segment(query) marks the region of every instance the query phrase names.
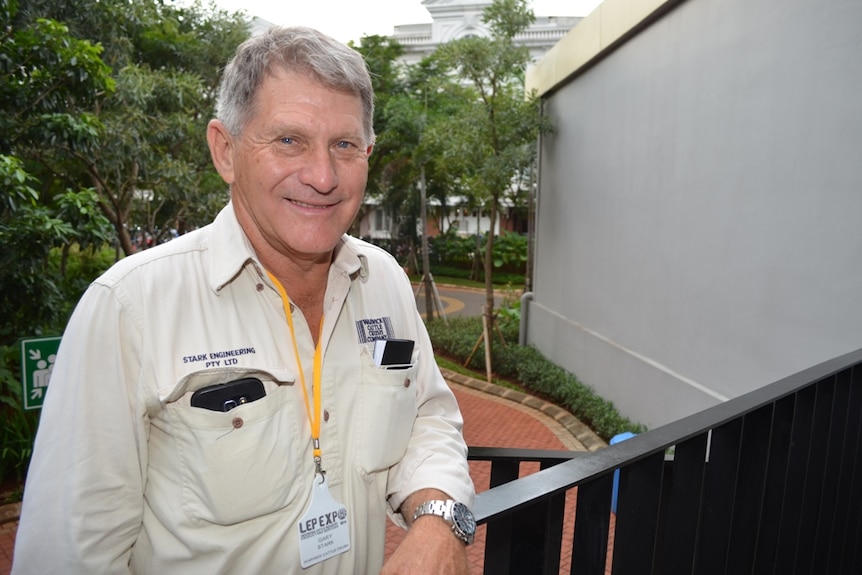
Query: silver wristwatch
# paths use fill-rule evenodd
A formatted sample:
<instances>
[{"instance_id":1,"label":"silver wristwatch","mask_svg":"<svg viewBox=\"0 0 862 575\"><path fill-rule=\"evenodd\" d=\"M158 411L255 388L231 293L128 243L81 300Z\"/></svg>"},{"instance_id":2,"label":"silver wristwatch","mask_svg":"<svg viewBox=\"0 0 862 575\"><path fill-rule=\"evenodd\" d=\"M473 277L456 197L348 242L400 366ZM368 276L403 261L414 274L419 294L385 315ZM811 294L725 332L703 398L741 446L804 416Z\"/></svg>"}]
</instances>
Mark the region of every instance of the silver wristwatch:
<instances>
[{"instance_id":1,"label":"silver wristwatch","mask_svg":"<svg viewBox=\"0 0 862 575\"><path fill-rule=\"evenodd\" d=\"M471 544L474 540L476 529L476 522L472 513L468 507L462 503L451 500L430 500L425 502L418 506L413 516L414 521L418 518L424 515L433 515L441 517L451 525L452 530L455 535L466 544Z\"/></svg>"}]
</instances>

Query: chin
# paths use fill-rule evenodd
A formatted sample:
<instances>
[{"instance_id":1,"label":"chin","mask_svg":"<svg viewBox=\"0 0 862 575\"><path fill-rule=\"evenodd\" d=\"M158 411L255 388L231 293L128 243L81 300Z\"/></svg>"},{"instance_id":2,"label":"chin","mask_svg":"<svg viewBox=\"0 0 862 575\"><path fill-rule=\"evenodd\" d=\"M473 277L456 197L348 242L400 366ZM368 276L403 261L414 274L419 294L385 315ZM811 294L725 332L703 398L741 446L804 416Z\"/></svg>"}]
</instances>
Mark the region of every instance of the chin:
<instances>
[{"instance_id":1,"label":"chin","mask_svg":"<svg viewBox=\"0 0 862 575\"><path fill-rule=\"evenodd\" d=\"M296 242L285 241L285 243L296 253L312 256L322 256L331 253L341 238L340 234L336 237L319 238L315 241L310 241L306 236L302 241Z\"/></svg>"}]
</instances>

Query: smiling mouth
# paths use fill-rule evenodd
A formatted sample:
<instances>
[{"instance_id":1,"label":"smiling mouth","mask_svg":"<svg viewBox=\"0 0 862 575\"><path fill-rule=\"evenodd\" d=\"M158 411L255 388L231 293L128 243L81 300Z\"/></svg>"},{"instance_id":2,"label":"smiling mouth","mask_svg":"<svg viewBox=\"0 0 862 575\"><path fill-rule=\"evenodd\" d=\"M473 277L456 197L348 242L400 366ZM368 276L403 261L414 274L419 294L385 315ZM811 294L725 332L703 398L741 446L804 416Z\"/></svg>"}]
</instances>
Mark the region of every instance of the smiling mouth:
<instances>
[{"instance_id":1,"label":"smiling mouth","mask_svg":"<svg viewBox=\"0 0 862 575\"><path fill-rule=\"evenodd\" d=\"M317 209L321 210L326 209L332 207L329 204L325 205L319 205L311 204L296 200L288 199L287 201L297 206L298 207L310 209Z\"/></svg>"}]
</instances>

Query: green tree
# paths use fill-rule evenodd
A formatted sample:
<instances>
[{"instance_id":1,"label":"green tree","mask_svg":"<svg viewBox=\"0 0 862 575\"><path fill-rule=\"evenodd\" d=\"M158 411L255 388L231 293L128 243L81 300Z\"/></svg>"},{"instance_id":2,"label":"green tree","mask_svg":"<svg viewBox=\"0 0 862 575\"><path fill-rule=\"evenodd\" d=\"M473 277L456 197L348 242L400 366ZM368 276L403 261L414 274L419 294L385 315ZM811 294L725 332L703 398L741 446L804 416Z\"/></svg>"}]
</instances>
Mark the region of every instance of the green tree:
<instances>
[{"instance_id":1,"label":"green tree","mask_svg":"<svg viewBox=\"0 0 862 575\"><path fill-rule=\"evenodd\" d=\"M428 262L427 235L424 230L428 200L434 197L442 207L441 213L446 214L447 199L458 187L458 172L447 165L445 150L439 143L446 137L433 128L455 113L465 99L464 88L441 71L440 62L431 56L404 70L403 90L388 99L384 110L385 128L378 139L387 144L386 184L384 191L384 204L394 212L404 215L401 236L409 238L409 254L416 254L416 229L424 231L421 240L422 268L426 283L426 307L429 319L433 317L431 277Z\"/></svg>"},{"instance_id":2,"label":"green tree","mask_svg":"<svg viewBox=\"0 0 862 575\"><path fill-rule=\"evenodd\" d=\"M30 157L41 166L37 178L71 188L88 187L98 192L100 209L112 224L122 250L127 254L135 251L129 231L138 226L152 235L174 228L182 230L206 223L227 198L227 191L211 167L205 141L206 124L214 112L214 92L220 67L232 54L237 44L247 37L247 23L241 15L227 13L198 3L182 7L156 0L129 3L124 0L102 0L76 3L73 10L62 0L38 0L29 5L22 23L38 22L45 17L65 20L71 33L105 48L104 53L112 67L113 91L99 92L91 108L77 118L93 120L83 125L90 129L88 145L75 147L59 141L32 151Z\"/></svg>"},{"instance_id":3,"label":"green tree","mask_svg":"<svg viewBox=\"0 0 862 575\"><path fill-rule=\"evenodd\" d=\"M387 181L386 172L387 165L401 153L399 143L387 137L388 121L386 111L389 101L404 93L405 87L403 69L398 60L404 52L403 48L396 40L378 35L362 36L358 46L352 42L349 45L363 55L369 70L375 95L374 129L378 136L375 145L375 150L370 160L367 192L372 195L378 195L386 186Z\"/></svg>"},{"instance_id":4,"label":"green tree","mask_svg":"<svg viewBox=\"0 0 862 575\"><path fill-rule=\"evenodd\" d=\"M73 241L86 246L107 240L105 220L97 211L93 193L82 186L63 185L62 178L43 168L55 149L62 148L83 153L94 146L100 123L90 111L102 95L110 93L114 88L109 69L100 58L101 48L91 42L74 38L65 25L51 20L22 18L15 1L0 4L3 38L0 44L0 177L0 243L4 248L0 256L0 345L5 345L22 335L58 330L70 306L60 276L47 265L51 248L67 246Z\"/></svg>"},{"instance_id":5,"label":"green tree","mask_svg":"<svg viewBox=\"0 0 862 575\"><path fill-rule=\"evenodd\" d=\"M393 241L389 248L400 254L415 253L421 206L418 187L422 172L426 174L426 190L430 197L436 197L444 202L453 180L446 170L436 170L436 165L429 156L433 155L433 150L423 149L423 134L429 118L446 113L458 98L449 92L458 86L448 78L439 75L439 65L430 58L412 67L399 64L398 59L403 53L403 48L394 40L379 36L365 36L356 48L365 58L372 76L376 97L375 118L374 122L377 140L369 171L368 196L379 200L379 206L391 216ZM413 264L412 258L408 258L408 264Z\"/></svg>"},{"instance_id":6,"label":"green tree","mask_svg":"<svg viewBox=\"0 0 862 575\"><path fill-rule=\"evenodd\" d=\"M534 160L535 152L534 144L540 132L551 129L548 120L541 115L535 94L524 98L524 76L530 57L528 49L514 45L514 37L536 20L525 0L496 0L483 11L483 19L491 29L490 38L470 37L453 41L440 47L438 56L459 81L472 91L473 97L465 101L458 114L447 117L436 129L441 132L438 138L449 167L461 173L461 183L478 205L485 205L491 221L491 228L486 238L484 265L486 296L484 315L488 332L494 326L493 253L496 220L504 197L518 189L519 175L526 171ZM491 339L486 334L486 349L490 349Z\"/></svg>"},{"instance_id":7,"label":"green tree","mask_svg":"<svg viewBox=\"0 0 862 575\"><path fill-rule=\"evenodd\" d=\"M220 68L248 31L243 18L199 5L176 7L157 0L132 3L122 0L95 0L70 4L60 0L31 0L21 6L16 0L0 3L0 178L0 235L4 248L0 265L0 308L4 322L0 329L0 345L25 333L59 331L78 294L69 292L63 276L71 246L97 247L117 236L126 254L132 250L128 232L134 220L150 230L195 226L210 220L226 199L226 188L210 165L204 131L213 111L214 93ZM58 269L52 269L48 256L55 247L62 251Z\"/></svg>"},{"instance_id":8,"label":"green tree","mask_svg":"<svg viewBox=\"0 0 862 575\"><path fill-rule=\"evenodd\" d=\"M160 222L185 220L191 225L210 220L226 196L223 184L210 166L204 134L206 122L212 114L214 89L221 65L248 32L243 19L200 7L178 8L158 0L88 0L70 3L63 0L0 1L0 246L0 417L4 422L0 429L0 479L12 470L21 478L27 467L37 414L21 412L19 351L12 344L22 336L60 333L83 288L111 262L96 250L114 237L126 235L129 214L151 228L168 226ZM137 197L153 197L149 219L134 211ZM78 255L67 270L68 255L73 246Z\"/></svg>"},{"instance_id":9,"label":"green tree","mask_svg":"<svg viewBox=\"0 0 862 575\"><path fill-rule=\"evenodd\" d=\"M379 201L379 206L391 216L391 220L396 225L402 220L401 215L410 212L403 209L404 194L398 176L403 170L404 145L396 139L390 137L389 117L386 112L390 102L403 94L405 89L404 68L398 60L404 51L402 46L393 39L378 35L362 36L359 45L352 43L348 44L363 55L370 73L375 94L374 128L377 135L374 152L370 159L366 196ZM365 206L356 219L357 224L365 214ZM394 243L386 247L394 252L399 251ZM391 237L395 238L400 235L394 232Z\"/></svg>"}]
</instances>

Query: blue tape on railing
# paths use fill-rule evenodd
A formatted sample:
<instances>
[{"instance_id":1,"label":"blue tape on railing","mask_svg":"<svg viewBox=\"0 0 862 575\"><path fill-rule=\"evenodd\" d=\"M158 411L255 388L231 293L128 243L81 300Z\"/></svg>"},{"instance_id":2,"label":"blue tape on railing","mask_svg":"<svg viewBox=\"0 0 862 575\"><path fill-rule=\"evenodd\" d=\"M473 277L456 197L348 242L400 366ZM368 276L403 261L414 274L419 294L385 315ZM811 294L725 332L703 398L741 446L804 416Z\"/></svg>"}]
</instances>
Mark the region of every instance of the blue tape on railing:
<instances>
[{"instance_id":1,"label":"blue tape on railing","mask_svg":"<svg viewBox=\"0 0 862 575\"><path fill-rule=\"evenodd\" d=\"M617 513L617 503L619 483L619 476L620 472L618 468L614 473L611 508L613 513ZM609 444L612 445L633 437L637 434L630 432L623 432L612 437Z\"/></svg>"}]
</instances>

